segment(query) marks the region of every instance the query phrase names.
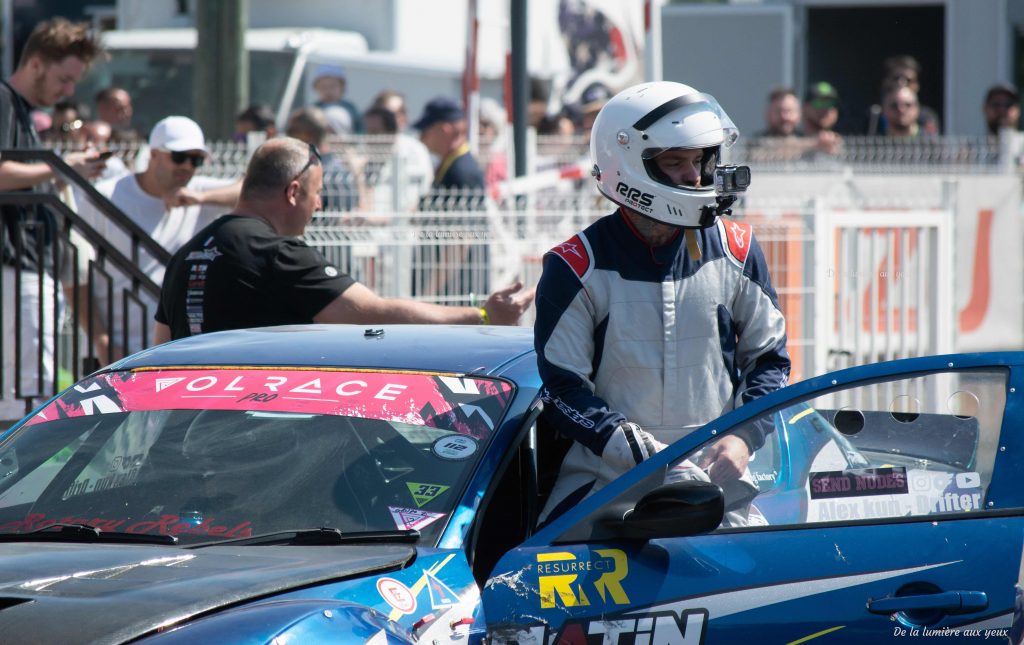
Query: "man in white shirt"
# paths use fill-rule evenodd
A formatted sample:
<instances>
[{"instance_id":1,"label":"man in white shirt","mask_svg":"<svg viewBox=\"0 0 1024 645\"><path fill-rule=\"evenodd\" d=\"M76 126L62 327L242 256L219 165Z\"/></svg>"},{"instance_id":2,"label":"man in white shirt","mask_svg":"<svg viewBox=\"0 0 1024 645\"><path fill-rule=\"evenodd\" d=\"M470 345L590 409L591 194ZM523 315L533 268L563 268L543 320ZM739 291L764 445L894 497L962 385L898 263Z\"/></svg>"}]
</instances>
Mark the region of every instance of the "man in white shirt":
<instances>
[{"instance_id":1,"label":"man in white shirt","mask_svg":"<svg viewBox=\"0 0 1024 645\"><path fill-rule=\"evenodd\" d=\"M170 116L155 124L149 139L151 157L145 172L96 183L96 188L170 253L174 252L204 227L235 205L241 185L240 181L195 176L196 171L210 156L199 124L184 116ZM96 282L94 307L99 310L99 323L103 328L94 338L100 362L141 349L143 340L150 336L157 299L140 292L139 299L145 306L145 310L133 302L128 311L128 342L124 349L122 300L132 283L127 276L115 275L113 325L105 324L107 304L105 283ZM90 206L86 200L79 198L80 214L128 257L132 257L130 238L126 232ZM162 284L165 266L140 248L138 267L158 285Z\"/></svg>"}]
</instances>

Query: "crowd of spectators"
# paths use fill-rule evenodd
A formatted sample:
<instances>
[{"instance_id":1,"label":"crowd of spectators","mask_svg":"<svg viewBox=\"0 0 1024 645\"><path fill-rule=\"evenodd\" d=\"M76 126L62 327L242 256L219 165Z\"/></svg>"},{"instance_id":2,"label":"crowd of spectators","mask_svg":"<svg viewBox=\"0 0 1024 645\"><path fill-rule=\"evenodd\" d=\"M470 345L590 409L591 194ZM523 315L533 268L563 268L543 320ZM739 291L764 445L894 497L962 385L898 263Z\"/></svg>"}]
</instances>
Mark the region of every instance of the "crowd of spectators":
<instances>
[{"instance_id":1,"label":"crowd of spectators","mask_svg":"<svg viewBox=\"0 0 1024 645\"><path fill-rule=\"evenodd\" d=\"M454 97L438 97L418 115L409 115L405 97L397 90L382 91L359 110L363 97L348 97L345 69L334 65L319 65L309 79L316 96L311 104L290 114L279 133L274 112L268 105L254 104L236 114L234 141L253 146L283 133L316 144L325 158L325 210L331 213L355 213L357 217L334 216L337 221L387 221L386 213L411 212L426 208L450 208L454 191L478 191L498 198L509 179L507 117L504 107L494 99L482 98L478 109L479 138L470 143L468 116ZM937 111L919 102L921 66L911 55L886 58L881 69L878 99L863 115L848 114L841 97L841 88L822 79L809 83L802 95L793 87L775 87L767 97L763 128L748 139L747 161L824 160L842 153L846 136L874 136L907 141L927 140L942 133ZM44 140L64 149L102 148L127 142L140 147L139 153L112 157L101 175L104 180L144 170L149 156L144 138L133 128L131 96L121 87L106 87L94 97L94 119L88 106L65 100L33 115ZM539 136L534 168L541 172L574 163L584 155L594 117L613 92L597 83L566 104L549 94L550 89L539 83L532 85L528 120ZM1019 128L1019 95L1013 86L999 83L986 94L982 111L989 134L996 135L1000 127ZM433 124L439 105L444 105L445 120ZM480 201L460 199L454 203L480 205Z\"/></svg>"},{"instance_id":2,"label":"crowd of spectators","mask_svg":"<svg viewBox=\"0 0 1024 645\"><path fill-rule=\"evenodd\" d=\"M763 129L755 134L749 150L749 161L818 160L838 155L843 149L844 137L859 136L880 138L879 143L887 141L891 143L938 142L943 130L936 110L919 101L921 66L912 56L901 55L887 58L883 63L878 102L870 105L863 118L848 114L841 120L844 107L838 88L829 82L817 81L809 84L801 102L795 89L791 87L777 87L769 93L766 103ZM989 137L996 137L1003 128L1018 130L1020 126L1020 100L1016 87L1000 82L989 89L984 98L981 111Z\"/></svg>"},{"instance_id":3,"label":"crowd of spectators","mask_svg":"<svg viewBox=\"0 0 1024 645\"><path fill-rule=\"evenodd\" d=\"M185 115L168 115L148 134L134 128L132 98L123 87L109 86L95 94L91 106L71 100L75 83L102 49L82 27L57 18L41 26L0 96L0 115L6 126L3 148L51 147L170 253L234 204L241 186L241 177L212 183L197 174L211 155L200 126ZM348 220L368 221L374 213L479 211L488 195L497 196L509 178L507 116L499 102L484 97L479 106L477 146L471 149L468 115L457 99L441 95L428 102L419 114L410 116L404 95L394 89L378 93L363 112L347 93L345 69L322 64L309 79L317 98L289 115L279 133L277 116L269 106L254 104L236 114L234 140L253 149L266 140L285 135L315 147L326 188L321 203L331 213L360 214ZM826 81L810 82L802 96L792 87L776 87L767 97L764 128L754 136L749 158L815 159L841 152L846 135L874 135L896 140L926 139L942 133L937 111L919 103L921 67L911 56L895 56L884 61L877 103L861 118L861 130L840 130L840 124L858 122L857 118L840 119L844 109L840 88ZM581 152L597 114L613 93L608 87L592 84L566 105L535 84L528 112L529 123L541 137L536 168L556 167ZM18 242L18 249L4 248L5 281L10 282L18 265L22 276L39 271L46 281L59 276L54 257L34 255L33 249L53 244L52 230L36 240L50 218L34 208L8 207L4 215L8 241ZM1002 128L1019 129L1020 103L1016 87L1000 83L987 90L981 110L989 136L998 136ZM0 182L6 190L63 190L41 166L5 161L0 162ZM122 332L100 319L85 321L96 326L101 353L119 354L137 347L116 347ZM469 245L455 251L461 263L487 264L486 248ZM50 353L51 342L40 336L21 343L34 355ZM150 257L138 259L145 273L157 283L163 277ZM43 313L37 328L59 313L33 305L31 299L21 303ZM101 215L81 210L96 229L106 231ZM464 274L443 277L463 291ZM99 155L106 148L132 151L130 155ZM43 221L43 228L23 227L22 222ZM30 286L38 295L46 288Z\"/></svg>"}]
</instances>

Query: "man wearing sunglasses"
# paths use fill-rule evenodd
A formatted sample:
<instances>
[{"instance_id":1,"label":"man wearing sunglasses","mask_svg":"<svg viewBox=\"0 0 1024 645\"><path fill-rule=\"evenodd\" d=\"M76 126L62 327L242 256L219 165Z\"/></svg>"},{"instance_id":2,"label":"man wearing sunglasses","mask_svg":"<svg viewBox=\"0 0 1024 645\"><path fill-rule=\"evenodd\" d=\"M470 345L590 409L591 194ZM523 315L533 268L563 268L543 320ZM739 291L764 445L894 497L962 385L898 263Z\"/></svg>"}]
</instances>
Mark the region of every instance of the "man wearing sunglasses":
<instances>
[{"instance_id":1,"label":"man wearing sunglasses","mask_svg":"<svg viewBox=\"0 0 1024 645\"><path fill-rule=\"evenodd\" d=\"M813 157L818 153L833 155L838 153L842 144L842 137L835 131L839 121L839 108L840 100L838 92L834 86L827 82L821 81L811 84L806 91L802 110L803 122L803 135L814 138L811 155L804 155Z\"/></svg>"},{"instance_id":2,"label":"man wearing sunglasses","mask_svg":"<svg viewBox=\"0 0 1024 645\"><path fill-rule=\"evenodd\" d=\"M482 307L438 305L414 300L381 297L329 263L319 252L299 239L321 205L320 194L323 187L323 169L319 153L314 146L287 136L268 141L256 150L247 167L235 214L225 215L196 234L170 259L156 315L154 343L213 331L288 324L335 323L379 324L384 323L515 324L533 299L533 289L517 294L523 285L518 282L489 296Z\"/></svg>"},{"instance_id":3,"label":"man wearing sunglasses","mask_svg":"<svg viewBox=\"0 0 1024 645\"><path fill-rule=\"evenodd\" d=\"M149 136L150 160L143 172L97 183L96 188L169 252L173 253L201 229L235 205L241 185L241 180L228 180L197 176L197 171L210 159L203 132L196 122L184 116L169 116L158 122ZM105 217L88 207L86 200L79 200L83 216L130 258L131 246L128 236ZM122 288L130 287L130 283L124 275L115 279L114 323L99 322L110 333L110 341L119 346L123 338L121 320ZM129 312L129 346L115 348L114 357L143 348L142 313ZM163 281L164 266L141 250L139 266L157 285ZM106 359L108 343L105 332L97 335L97 350L102 361ZM146 319L152 318L157 303L144 298ZM107 311L105 293L96 294L99 311Z\"/></svg>"}]
</instances>

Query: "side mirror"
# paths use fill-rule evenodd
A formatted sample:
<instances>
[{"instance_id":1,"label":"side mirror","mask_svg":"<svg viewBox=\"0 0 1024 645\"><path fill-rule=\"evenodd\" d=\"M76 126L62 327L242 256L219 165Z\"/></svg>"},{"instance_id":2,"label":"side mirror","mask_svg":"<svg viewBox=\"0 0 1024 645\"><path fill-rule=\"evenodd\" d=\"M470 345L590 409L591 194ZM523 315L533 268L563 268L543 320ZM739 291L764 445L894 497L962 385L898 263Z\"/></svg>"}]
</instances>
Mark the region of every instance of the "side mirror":
<instances>
[{"instance_id":1,"label":"side mirror","mask_svg":"<svg viewBox=\"0 0 1024 645\"><path fill-rule=\"evenodd\" d=\"M689 480L671 483L661 486L642 497L633 509L625 514L621 520L605 520L604 525L618 538L644 540L656 538L685 537L707 532L719 527L724 515L724 495L722 489L714 483L696 480Z\"/></svg>"}]
</instances>

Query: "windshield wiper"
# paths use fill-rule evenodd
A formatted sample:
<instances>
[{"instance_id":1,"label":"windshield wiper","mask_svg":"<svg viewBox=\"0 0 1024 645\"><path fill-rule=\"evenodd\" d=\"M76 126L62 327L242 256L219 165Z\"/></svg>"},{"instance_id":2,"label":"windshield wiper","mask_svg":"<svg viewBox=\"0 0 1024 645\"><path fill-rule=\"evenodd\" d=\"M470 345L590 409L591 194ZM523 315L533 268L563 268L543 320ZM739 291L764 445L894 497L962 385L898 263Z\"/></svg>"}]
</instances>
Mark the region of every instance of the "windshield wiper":
<instances>
[{"instance_id":1,"label":"windshield wiper","mask_svg":"<svg viewBox=\"0 0 1024 645\"><path fill-rule=\"evenodd\" d=\"M161 544L174 545L179 542L176 536L157 534L132 533L105 531L94 526L86 524L70 523L55 523L45 527L22 533L0 533L0 542L54 541L73 542L135 543Z\"/></svg>"},{"instance_id":2,"label":"windshield wiper","mask_svg":"<svg viewBox=\"0 0 1024 645\"><path fill-rule=\"evenodd\" d=\"M343 532L339 529L330 527L320 527L309 529L292 529L275 531L241 538L207 542L190 545L183 548L201 548L210 546L233 545L265 545L276 544L299 545L337 545L357 543L415 543L420 538L420 532L416 529L351 532Z\"/></svg>"}]
</instances>

